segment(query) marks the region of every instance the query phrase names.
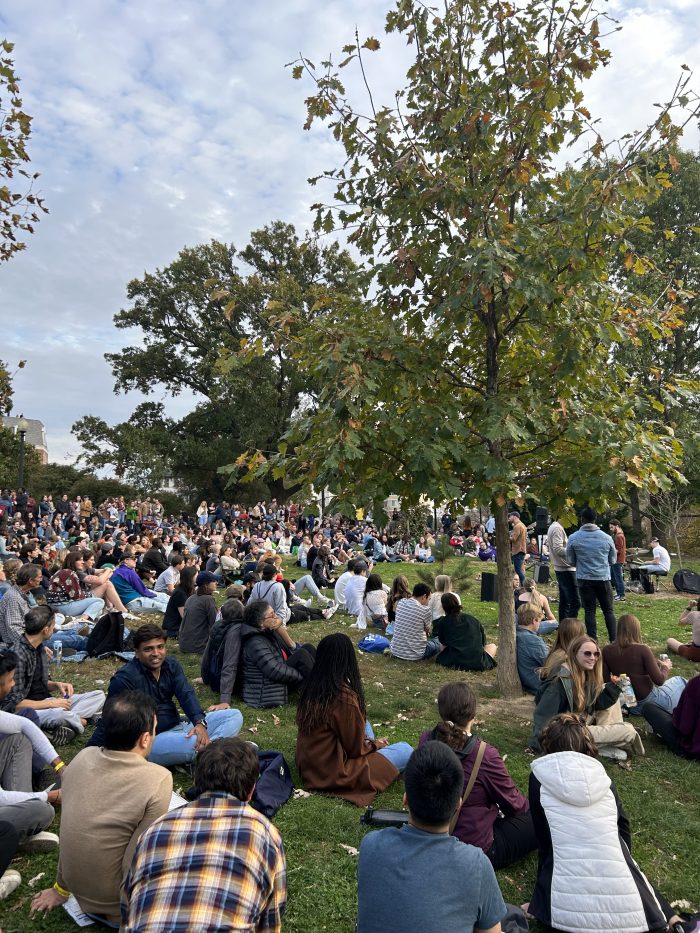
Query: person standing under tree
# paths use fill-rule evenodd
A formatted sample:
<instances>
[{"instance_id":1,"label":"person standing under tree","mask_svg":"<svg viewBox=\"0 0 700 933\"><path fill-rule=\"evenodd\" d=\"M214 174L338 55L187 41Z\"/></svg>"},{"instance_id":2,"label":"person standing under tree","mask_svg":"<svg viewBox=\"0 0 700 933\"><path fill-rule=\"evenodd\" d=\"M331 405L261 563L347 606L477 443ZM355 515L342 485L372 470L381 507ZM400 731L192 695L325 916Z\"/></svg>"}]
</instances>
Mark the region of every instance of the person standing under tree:
<instances>
[{"instance_id":1,"label":"person standing under tree","mask_svg":"<svg viewBox=\"0 0 700 933\"><path fill-rule=\"evenodd\" d=\"M623 574L623 569L626 562L626 539L621 525L616 521L609 522L609 529L615 545L616 551L616 559L611 568L612 581L615 588L616 594L614 598L617 602L625 599L625 590Z\"/></svg>"}]
</instances>

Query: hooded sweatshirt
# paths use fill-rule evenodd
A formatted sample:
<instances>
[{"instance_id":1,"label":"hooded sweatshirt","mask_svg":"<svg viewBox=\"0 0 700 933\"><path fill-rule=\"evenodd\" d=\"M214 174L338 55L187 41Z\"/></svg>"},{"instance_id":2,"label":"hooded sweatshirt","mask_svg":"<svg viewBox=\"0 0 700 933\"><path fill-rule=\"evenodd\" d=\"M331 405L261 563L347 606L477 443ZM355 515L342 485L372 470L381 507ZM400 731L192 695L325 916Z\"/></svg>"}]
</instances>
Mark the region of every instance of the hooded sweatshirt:
<instances>
[{"instance_id":1,"label":"hooded sweatshirt","mask_svg":"<svg viewBox=\"0 0 700 933\"><path fill-rule=\"evenodd\" d=\"M529 911L543 923L568 933L643 933L666 929L666 919L655 892L631 856L629 824L612 782L600 761L583 754L567 751L542 756L531 764L530 805L539 846L538 876Z\"/></svg>"}]
</instances>

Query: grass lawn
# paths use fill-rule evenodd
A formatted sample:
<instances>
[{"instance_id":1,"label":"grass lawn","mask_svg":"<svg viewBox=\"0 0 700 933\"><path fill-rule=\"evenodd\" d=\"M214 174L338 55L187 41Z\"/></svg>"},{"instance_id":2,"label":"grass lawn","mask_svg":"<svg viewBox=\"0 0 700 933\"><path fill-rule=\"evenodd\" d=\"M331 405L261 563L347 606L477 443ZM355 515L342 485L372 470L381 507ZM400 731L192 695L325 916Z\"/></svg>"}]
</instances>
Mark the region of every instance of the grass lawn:
<instances>
[{"instance_id":1,"label":"grass lawn","mask_svg":"<svg viewBox=\"0 0 700 933\"><path fill-rule=\"evenodd\" d=\"M647 757L633 760L629 773L606 761L605 766L615 782L632 823L633 854L651 881L672 900L684 898L700 909L700 771L697 764L674 757L654 737L643 734ZM362 810L338 799L315 796L291 800L274 819L283 836L287 855L289 899L284 928L295 933L350 933L354 930L356 903L356 860L341 845L358 846L366 830L359 822ZM402 664L380 655L359 655L369 712L376 734L416 744L420 733L437 722L436 698L439 687L449 679L468 679L480 697L478 733L500 750L517 785L526 792L531 758L523 752L530 729L532 699L524 698L509 703L499 699L495 672L476 674L446 672L431 663ZM5 932L77 929L62 909L31 921L28 908L33 891L53 884L57 855L16 858L12 865L22 873L23 883L13 896L0 904L0 922ZM623 610L639 615L645 640L656 653L663 651L668 636L685 640L688 629L679 629L677 619L688 598L671 590L656 596L628 596ZM257 711L241 706L245 720L242 735L265 747L283 751L299 784L294 763L295 734L295 701L287 709ZM534 856L497 875L506 900L518 904L530 898L536 867ZM105 687L116 664L106 661L63 666L62 679L72 680L78 690ZM464 608L481 619L490 638L497 641L497 605L479 602L478 576L483 568L470 560L473 579L469 591L462 594ZM325 634L345 628L351 620L337 612L331 621L293 627L295 639L317 643ZM377 798L377 806L400 808L403 786L399 782ZM692 676L699 667L674 658L674 672ZM191 679L199 675L198 659L181 658ZM398 568L385 563L378 568L386 582L390 582ZM203 706L217 701L208 689L197 687ZM415 566L401 567L413 585L417 578ZM77 745L63 750L67 760L80 749ZM550 598L556 596L556 586L541 587ZM605 627L598 613L599 632L603 638ZM175 775L175 787L182 787L183 776ZM362 634L348 631L355 643ZM457 563L449 561L445 572Z\"/></svg>"}]
</instances>

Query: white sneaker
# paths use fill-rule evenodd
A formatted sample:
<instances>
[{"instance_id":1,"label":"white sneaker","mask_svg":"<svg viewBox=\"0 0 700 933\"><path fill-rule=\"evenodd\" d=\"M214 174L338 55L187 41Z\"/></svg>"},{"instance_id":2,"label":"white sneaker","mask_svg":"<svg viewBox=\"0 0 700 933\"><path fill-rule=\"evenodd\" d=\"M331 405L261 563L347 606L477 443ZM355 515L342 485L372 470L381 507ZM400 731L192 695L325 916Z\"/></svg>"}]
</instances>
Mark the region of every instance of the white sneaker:
<instances>
[{"instance_id":1,"label":"white sneaker","mask_svg":"<svg viewBox=\"0 0 700 933\"><path fill-rule=\"evenodd\" d=\"M324 617L331 618L333 614L337 611L339 607L337 603L331 602L324 611Z\"/></svg>"},{"instance_id":2,"label":"white sneaker","mask_svg":"<svg viewBox=\"0 0 700 933\"><path fill-rule=\"evenodd\" d=\"M19 851L29 854L49 852L59 847L59 836L53 833L44 831L29 837L19 846Z\"/></svg>"},{"instance_id":3,"label":"white sneaker","mask_svg":"<svg viewBox=\"0 0 700 933\"><path fill-rule=\"evenodd\" d=\"M20 884L21 882L21 876L18 871L9 869L0 877L0 900L3 900L13 893Z\"/></svg>"},{"instance_id":4,"label":"white sneaker","mask_svg":"<svg viewBox=\"0 0 700 933\"><path fill-rule=\"evenodd\" d=\"M626 751L624 749L610 746L604 746L598 749L599 756L619 761L627 760L628 756Z\"/></svg>"},{"instance_id":5,"label":"white sneaker","mask_svg":"<svg viewBox=\"0 0 700 933\"><path fill-rule=\"evenodd\" d=\"M313 600L311 598L310 599L306 599L306 600L302 599L298 600L307 608L311 608Z\"/></svg>"}]
</instances>

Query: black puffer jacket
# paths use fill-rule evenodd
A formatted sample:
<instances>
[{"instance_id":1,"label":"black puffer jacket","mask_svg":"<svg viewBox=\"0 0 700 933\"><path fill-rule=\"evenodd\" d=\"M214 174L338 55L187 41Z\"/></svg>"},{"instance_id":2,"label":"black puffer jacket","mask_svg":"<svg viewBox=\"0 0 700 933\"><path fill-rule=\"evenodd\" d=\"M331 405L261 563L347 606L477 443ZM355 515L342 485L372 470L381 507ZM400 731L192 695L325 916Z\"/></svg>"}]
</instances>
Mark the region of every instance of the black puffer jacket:
<instances>
[{"instance_id":1,"label":"black puffer jacket","mask_svg":"<svg viewBox=\"0 0 700 933\"><path fill-rule=\"evenodd\" d=\"M267 708L286 705L288 698L288 685L298 685L303 679L302 674L286 663L281 646L273 632L263 631L242 623L241 629L243 668L243 677L242 698L247 705L254 708Z\"/></svg>"}]
</instances>

